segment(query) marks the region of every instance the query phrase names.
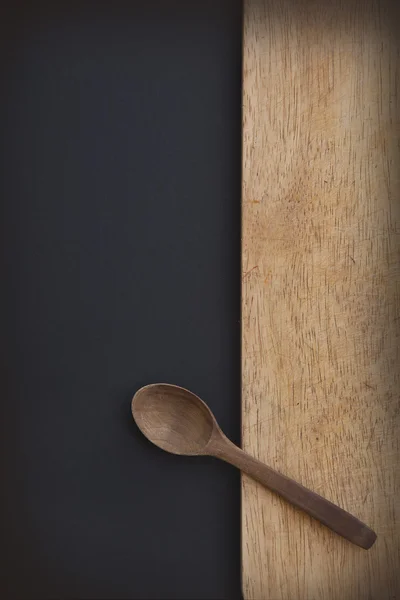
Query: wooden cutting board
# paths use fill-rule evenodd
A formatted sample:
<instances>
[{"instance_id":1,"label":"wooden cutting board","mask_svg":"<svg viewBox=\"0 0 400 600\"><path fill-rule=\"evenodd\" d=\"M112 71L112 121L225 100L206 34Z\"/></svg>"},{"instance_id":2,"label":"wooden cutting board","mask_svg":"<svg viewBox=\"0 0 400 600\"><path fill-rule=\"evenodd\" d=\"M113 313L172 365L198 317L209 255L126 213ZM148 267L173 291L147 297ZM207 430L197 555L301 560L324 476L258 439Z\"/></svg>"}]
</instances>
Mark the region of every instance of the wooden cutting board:
<instances>
[{"instance_id":1,"label":"wooden cutting board","mask_svg":"<svg viewBox=\"0 0 400 600\"><path fill-rule=\"evenodd\" d=\"M400 598L400 450L400 179L399 122L400 116L399 13L396 0L349 1L328 0L244 0L242 328L242 441L245 450L355 514L377 531L378 541L369 552L355 547L243 476L242 483L242 569L244 598L262 600L340 600Z\"/></svg>"}]
</instances>

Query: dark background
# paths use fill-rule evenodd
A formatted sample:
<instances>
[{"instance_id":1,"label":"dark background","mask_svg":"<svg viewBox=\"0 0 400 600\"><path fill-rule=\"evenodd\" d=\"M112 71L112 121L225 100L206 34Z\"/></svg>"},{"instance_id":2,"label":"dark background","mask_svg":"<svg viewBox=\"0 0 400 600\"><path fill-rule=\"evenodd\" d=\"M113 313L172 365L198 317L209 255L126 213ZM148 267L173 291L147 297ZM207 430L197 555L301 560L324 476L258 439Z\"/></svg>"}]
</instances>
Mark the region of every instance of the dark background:
<instances>
[{"instance_id":1,"label":"dark background","mask_svg":"<svg viewBox=\"0 0 400 600\"><path fill-rule=\"evenodd\" d=\"M67 598L240 599L240 474L213 459L176 457L158 450L140 435L130 416L130 398L141 385L161 381L187 386L208 402L226 433L237 443L240 438L240 289L241 3L237 0L154 1L146 2L12 3L1 11L1 256L1 482L1 598Z\"/></svg>"}]
</instances>

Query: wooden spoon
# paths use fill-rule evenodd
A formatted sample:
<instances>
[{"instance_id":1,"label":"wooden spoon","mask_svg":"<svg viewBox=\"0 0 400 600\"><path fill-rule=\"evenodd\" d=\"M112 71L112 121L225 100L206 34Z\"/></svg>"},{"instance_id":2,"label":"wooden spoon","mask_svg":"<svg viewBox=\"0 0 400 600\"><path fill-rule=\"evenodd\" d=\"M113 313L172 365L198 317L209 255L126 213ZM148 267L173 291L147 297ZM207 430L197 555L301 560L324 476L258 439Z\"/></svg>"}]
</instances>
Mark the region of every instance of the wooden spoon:
<instances>
[{"instance_id":1,"label":"wooden spoon","mask_svg":"<svg viewBox=\"0 0 400 600\"><path fill-rule=\"evenodd\" d=\"M365 524L341 508L298 483L272 469L243 451L229 440L221 430L214 416L206 404L198 396L183 388L168 384L153 384L144 387L137 391L132 400L132 414L142 433L153 443L164 450L178 455L210 455L223 460L235 466L268 488L272 490L328 527L351 542L365 549L371 548L376 539L376 534Z\"/></svg>"}]
</instances>

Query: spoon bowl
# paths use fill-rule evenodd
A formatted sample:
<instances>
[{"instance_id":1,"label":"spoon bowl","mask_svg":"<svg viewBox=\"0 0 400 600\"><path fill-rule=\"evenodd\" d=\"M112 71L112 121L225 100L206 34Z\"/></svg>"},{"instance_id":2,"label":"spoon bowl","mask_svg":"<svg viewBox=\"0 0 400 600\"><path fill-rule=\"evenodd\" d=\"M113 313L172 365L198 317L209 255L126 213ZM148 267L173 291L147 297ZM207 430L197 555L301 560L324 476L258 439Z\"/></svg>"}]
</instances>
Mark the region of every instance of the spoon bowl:
<instances>
[{"instance_id":1,"label":"spoon bowl","mask_svg":"<svg viewBox=\"0 0 400 600\"><path fill-rule=\"evenodd\" d=\"M195 455L204 454L212 436L216 423L214 417L208 407L198 396L183 388L168 384L153 384L141 388L132 399L132 414L140 430L150 441L165 451L180 455Z\"/></svg>"},{"instance_id":2,"label":"spoon bowl","mask_svg":"<svg viewBox=\"0 0 400 600\"><path fill-rule=\"evenodd\" d=\"M246 453L230 441L223 433L210 409L198 396L183 388L168 384L153 384L141 388L132 399L132 415L142 433L152 442L163 450L180 455L212 455L235 466L256 480L340 535L364 549L370 548L376 540L376 533L357 518L333 503L286 476L278 472Z\"/></svg>"}]
</instances>

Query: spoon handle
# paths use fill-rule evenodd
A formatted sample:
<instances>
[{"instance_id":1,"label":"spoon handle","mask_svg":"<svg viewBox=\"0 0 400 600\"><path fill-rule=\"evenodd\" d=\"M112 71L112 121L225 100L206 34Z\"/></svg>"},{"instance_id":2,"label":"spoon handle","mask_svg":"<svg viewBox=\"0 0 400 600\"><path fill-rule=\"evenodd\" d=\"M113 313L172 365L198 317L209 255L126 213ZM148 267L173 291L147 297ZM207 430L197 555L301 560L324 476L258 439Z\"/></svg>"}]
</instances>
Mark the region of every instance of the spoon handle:
<instances>
[{"instance_id":1,"label":"spoon handle","mask_svg":"<svg viewBox=\"0 0 400 600\"><path fill-rule=\"evenodd\" d=\"M365 549L369 549L375 541L377 536L368 526L343 509L288 477L279 473L258 460L252 457L239 448L224 436L224 440L215 449L215 456L235 466L245 473L282 497L351 542Z\"/></svg>"}]
</instances>

